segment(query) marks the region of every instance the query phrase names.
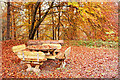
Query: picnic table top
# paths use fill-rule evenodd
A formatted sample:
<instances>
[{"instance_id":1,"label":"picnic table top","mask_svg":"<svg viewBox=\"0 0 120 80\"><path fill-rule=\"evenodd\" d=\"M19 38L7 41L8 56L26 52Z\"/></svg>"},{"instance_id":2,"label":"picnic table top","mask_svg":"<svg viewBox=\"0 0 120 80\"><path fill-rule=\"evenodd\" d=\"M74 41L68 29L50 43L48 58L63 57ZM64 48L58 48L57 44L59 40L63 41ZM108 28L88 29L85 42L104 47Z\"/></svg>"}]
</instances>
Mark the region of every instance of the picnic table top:
<instances>
[{"instance_id":1,"label":"picnic table top","mask_svg":"<svg viewBox=\"0 0 120 80\"><path fill-rule=\"evenodd\" d=\"M26 49L35 50L54 50L58 48L56 46L46 45L31 45L26 47L28 48Z\"/></svg>"}]
</instances>

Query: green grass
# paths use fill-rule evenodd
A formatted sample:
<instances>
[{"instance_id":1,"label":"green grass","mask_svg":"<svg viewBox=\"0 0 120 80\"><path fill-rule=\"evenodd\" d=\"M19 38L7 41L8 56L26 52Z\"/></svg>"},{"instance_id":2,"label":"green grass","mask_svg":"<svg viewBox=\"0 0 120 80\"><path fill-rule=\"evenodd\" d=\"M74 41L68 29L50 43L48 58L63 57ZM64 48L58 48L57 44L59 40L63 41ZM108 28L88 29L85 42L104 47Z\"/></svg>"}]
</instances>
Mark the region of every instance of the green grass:
<instances>
[{"instance_id":1,"label":"green grass","mask_svg":"<svg viewBox=\"0 0 120 80\"><path fill-rule=\"evenodd\" d=\"M76 46L81 46L94 47L98 47L111 48L118 49L118 45L120 46L120 42L119 45L118 42L112 41L108 42L108 41L97 40L95 41L91 40L87 41L79 40L68 40L70 41L65 40L65 44L63 45Z\"/></svg>"}]
</instances>

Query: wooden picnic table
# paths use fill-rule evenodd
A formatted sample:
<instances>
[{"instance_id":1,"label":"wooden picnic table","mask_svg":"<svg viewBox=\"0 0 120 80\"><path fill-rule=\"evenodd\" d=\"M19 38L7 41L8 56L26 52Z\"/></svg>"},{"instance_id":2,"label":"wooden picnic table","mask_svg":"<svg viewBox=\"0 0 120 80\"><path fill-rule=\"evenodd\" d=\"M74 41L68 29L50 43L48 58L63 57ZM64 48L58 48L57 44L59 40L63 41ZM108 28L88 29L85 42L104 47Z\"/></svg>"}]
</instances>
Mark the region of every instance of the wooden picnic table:
<instances>
[{"instance_id":1,"label":"wooden picnic table","mask_svg":"<svg viewBox=\"0 0 120 80\"><path fill-rule=\"evenodd\" d=\"M54 50L58 48L55 46L43 45L29 45L31 46L27 46L27 49L31 50L35 50L40 51L38 50L42 51L49 50Z\"/></svg>"},{"instance_id":2,"label":"wooden picnic table","mask_svg":"<svg viewBox=\"0 0 120 80\"><path fill-rule=\"evenodd\" d=\"M31 70L35 72L39 72L40 71L39 66L43 64L43 62L47 60L48 59L55 59L57 55L56 53L56 49L58 51L60 48L61 50L61 45L59 44L49 44L35 45L30 45L26 47L26 46L27 45L23 44L21 45L20 45L12 47L13 52L15 52L20 59L21 59L23 63L27 64L28 68L25 70L30 71L31 71ZM35 64L36 65L34 69L31 65L31 64ZM28 51L26 50L24 49L28 49Z\"/></svg>"},{"instance_id":3,"label":"wooden picnic table","mask_svg":"<svg viewBox=\"0 0 120 80\"><path fill-rule=\"evenodd\" d=\"M58 54L59 50L60 48L61 50L61 45L59 44L44 44L42 45L33 45L27 46L27 49L37 51L41 51L45 53L43 54L45 54L47 59L55 59L56 55L57 52Z\"/></svg>"}]
</instances>

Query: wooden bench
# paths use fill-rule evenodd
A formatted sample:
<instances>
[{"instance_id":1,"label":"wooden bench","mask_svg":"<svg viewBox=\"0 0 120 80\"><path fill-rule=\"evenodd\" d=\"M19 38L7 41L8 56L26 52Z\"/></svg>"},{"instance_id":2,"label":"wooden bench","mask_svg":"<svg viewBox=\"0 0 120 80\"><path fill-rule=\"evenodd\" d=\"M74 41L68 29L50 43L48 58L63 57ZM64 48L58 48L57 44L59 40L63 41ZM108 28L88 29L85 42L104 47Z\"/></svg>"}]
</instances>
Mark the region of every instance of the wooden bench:
<instances>
[{"instance_id":1,"label":"wooden bench","mask_svg":"<svg viewBox=\"0 0 120 80\"><path fill-rule=\"evenodd\" d=\"M37 52L25 51L26 47L25 44L21 44L23 45L13 46L12 49L14 53L16 53L17 56L21 59L24 64L27 64L28 68L25 70L30 71L39 72L40 71L39 66L43 64L43 61L46 61L48 59L44 56L46 55L42 52ZM35 64L35 68L32 67L31 64Z\"/></svg>"},{"instance_id":2,"label":"wooden bench","mask_svg":"<svg viewBox=\"0 0 120 80\"><path fill-rule=\"evenodd\" d=\"M60 67L65 67L66 63L65 60L70 58L67 56L70 55L71 49L71 47L69 47L65 50L66 51L62 53L60 52L56 57L56 59L58 59L62 61L62 63Z\"/></svg>"},{"instance_id":3,"label":"wooden bench","mask_svg":"<svg viewBox=\"0 0 120 80\"><path fill-rule=\"evenodd\" d=\"M60 52L58 54L53 54L55 55L49 56L45 55L45 53L38 51L40 52L33 52L24 50L26 49L26 45L24 44L16 46L13 46L12 49L14 53L16 53L17 56L21 59L24 64L27 64L28 68L25 70L30 71L39 72L40 71L39 66L43 64L43 61L46 61L48 59L56 59L63 60L62 65L60 66L64 67L66 65L65 60L68 59L68 55L70 54L71 48L71 47L68 48L64 51L66 52L61 53L60 51L61 47L61 45L59 44L44 44L46 43L42 44L43 45L50 45L54 46L55 45L56 46L57 45L57 49L53 52ZM32 67L31 64L35 64L35 68Z\"/></svg>"}]
</instances>

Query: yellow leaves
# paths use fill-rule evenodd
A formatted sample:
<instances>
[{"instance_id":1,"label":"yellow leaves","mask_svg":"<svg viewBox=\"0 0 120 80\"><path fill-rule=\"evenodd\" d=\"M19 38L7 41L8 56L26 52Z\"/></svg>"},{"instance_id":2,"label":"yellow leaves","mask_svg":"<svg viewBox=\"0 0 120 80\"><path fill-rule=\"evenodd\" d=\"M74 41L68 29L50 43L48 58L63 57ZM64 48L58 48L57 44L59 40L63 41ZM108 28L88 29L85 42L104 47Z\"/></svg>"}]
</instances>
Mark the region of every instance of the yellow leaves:
<instances>
[{"instance_id":1,"label":"yellow leaves","mask_svg":"<svg viewBox=\"0 0 120 80\"><path fill-rule=\"evenodd\" d=\"M68 5L71 5L75 7L79 7L79 6L78 2L68 2Z\"/></svg>"},{"instance_id":2,"label":"yellow leaves","mask_svg":"<svg viewBox=\"0 0 120 80\"><path fill-rule=\"evenodd\" d=\"M24 24L25 26L29 26L32 25L26 22Z\"/></svg>"},{"instance_id":3,"label":"yellow leaves","mask_svg":"<svg viewBox=\"0 0 120 80\"><path fill-rule=\"evenodd\" d=\"M82 7L78 7L79 11L80 10L84 9Z\"/></svg>"},{"instance_id":4,"label":"yellow leaves","mask_svg":"<svg viewBox=\"0 0 120 80\"><path fill-rule=\"evenodd\" d=\"M90 12L94 14L96 12L92 11Z\"/></svg>"},{"instance_id":5,"label":"yellow leaves","mask_svg":"<svg viewBox=\"0 0 120 80\"><path fill-rule=\"evenodd\" d=\"M86 19L82 18L83 21L86 21L84 20Z\"/></svg>"},{"instance_id":6,"label":"yellow leaves","mask_svg":"<svg viewBox=\"0 0 120 80\"><path fill-rule=\"evenodd\" d=\"M68 2L68 5L72 5L72 2Z\"/></svg>"},{"instance_id":7,"label":"yellow leaves","mask_svg":"<svg viewBox=\"0 0 120 80\"><path fill-rule=\"evenodd\" d=\"M78 2L73 2L73 6L79 7L79 6Z\"/></svg>"},{"instance_id":8,"label":"yellow leaves","mask_svg":"<svg viewBox=\"0 0 120 80\"><path fill-rule=\"evenodd\" d=\"M101 9L99 8L96 9L99 11L101 11Z\"/></svg>"}]
</instances>

